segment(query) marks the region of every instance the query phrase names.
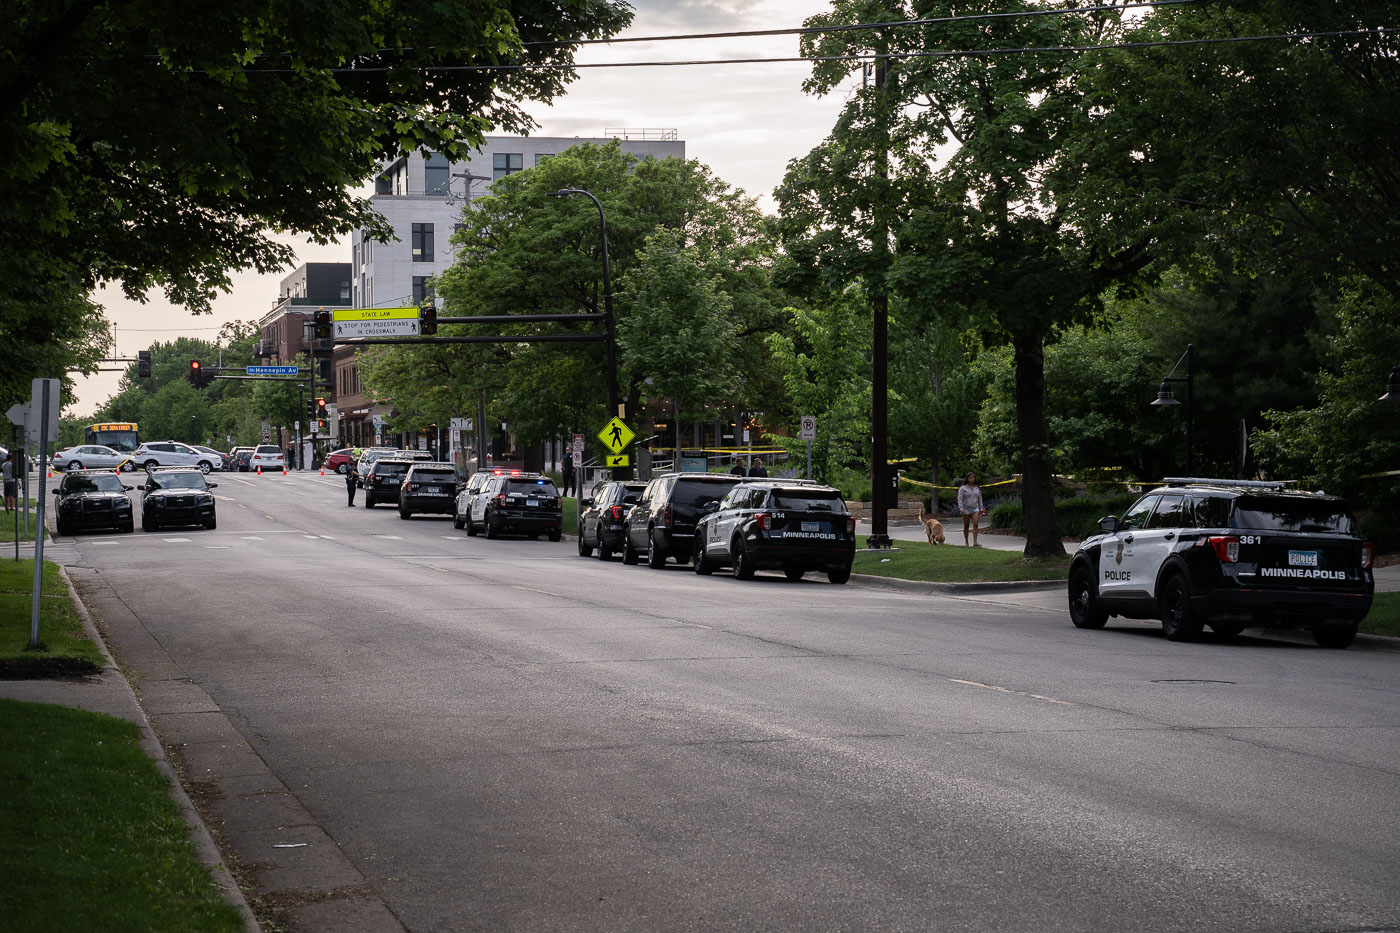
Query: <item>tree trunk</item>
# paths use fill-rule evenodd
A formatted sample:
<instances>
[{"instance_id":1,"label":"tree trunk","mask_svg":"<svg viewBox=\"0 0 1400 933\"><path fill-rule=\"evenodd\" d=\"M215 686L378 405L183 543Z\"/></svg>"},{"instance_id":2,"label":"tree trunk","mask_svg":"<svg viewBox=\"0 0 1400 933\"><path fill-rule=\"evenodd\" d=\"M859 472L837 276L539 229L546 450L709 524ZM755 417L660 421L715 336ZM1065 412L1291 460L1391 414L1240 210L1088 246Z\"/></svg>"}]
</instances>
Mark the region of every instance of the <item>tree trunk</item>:
<instances>
[{"instance_id":1,"label":"tree trunk","mask_svg":"<svg viewBox=\"0 0 1400 933\"><path fill-rule=\"evenodd\" d=\"M1014 337L1016 415L1022 454L1022 505L1027 537L1024 553L1025 557L1051 557L1065 554L1053 501L1052 478L1049 459L1050 447L1045 412L1044 360L1042 338L1038 334L1032 337Z\"/></svg>"}]
</instances>

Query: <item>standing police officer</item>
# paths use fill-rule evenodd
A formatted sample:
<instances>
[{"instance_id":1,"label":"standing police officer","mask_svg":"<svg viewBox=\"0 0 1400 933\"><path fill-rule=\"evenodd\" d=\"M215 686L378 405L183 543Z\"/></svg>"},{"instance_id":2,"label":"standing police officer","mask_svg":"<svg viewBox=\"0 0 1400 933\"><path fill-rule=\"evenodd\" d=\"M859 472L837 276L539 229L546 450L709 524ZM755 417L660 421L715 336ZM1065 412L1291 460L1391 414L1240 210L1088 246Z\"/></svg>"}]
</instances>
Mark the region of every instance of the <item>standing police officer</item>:
<instances>
[{"instance_id":1,"label":"standing police officer","mask_svg":"<svg viewBox=\"0 0 1400 933\"><path fill-rule=\"evenodd\" d=\"M357 479L358 475L356 471L358 466L359 458L362 452L358 447L352 451L353 461L348 467L345 475L348 497L348 507L354 507L355 503L354 501L357 487Z\"/></svg>"}]
</instances>

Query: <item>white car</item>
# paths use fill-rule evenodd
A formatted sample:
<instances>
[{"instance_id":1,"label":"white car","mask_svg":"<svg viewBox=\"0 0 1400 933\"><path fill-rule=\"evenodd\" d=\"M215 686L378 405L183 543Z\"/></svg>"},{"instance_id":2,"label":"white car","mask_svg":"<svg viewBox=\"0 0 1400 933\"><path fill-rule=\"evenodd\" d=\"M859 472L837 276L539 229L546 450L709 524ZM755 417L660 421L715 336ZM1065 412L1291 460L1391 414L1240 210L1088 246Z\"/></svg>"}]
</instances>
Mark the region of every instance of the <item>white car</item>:
<instances>
[{"instance_id":1,"label":"white car","mask_svg":"<svg viewBox=\"0 0 1400 933\"><path fill-rule=\"evenodd\" d=\"M276 445L262 445L255 448L250 458L249 467L250 471L267 470L284 470L286 466L284 451Z\"/></svg>"},{"instance_id":2,"label":"white car","mask_svg":"<svg viewBox=\"0 0 1400 933\"><path fill-rule=\"evenodd\" d=\"M194 445L195 449L205 453L216 459L213 466L217 470L226 470L228 467L226 455L221 452L209 447L202 445Z\"/></svg>"},{"instance_id":3,"label":"white car","mask_svg":"<svg viewBox=\"0 0 1400 933\"><path fill-rule=\"evenodd\" d=\"M130 455L136 466L149 471L156 467L169 466L194 466L199 468L202 473L208 473L220 465L219 459L215 456L200 451L189 445L172 441L143 443Z\"/></svg>"},{"instance_id":4,"label":"white car","mask_svg":"<svg viewBox=\"0 0 1400 933\"><path fill-rule=\"evenodd\" d=\"M131 469L131 455L102 445L83 445L66 448L55 453L50 457L53 468L60 471L86 469Z\"/></svg>"}]
</instances>

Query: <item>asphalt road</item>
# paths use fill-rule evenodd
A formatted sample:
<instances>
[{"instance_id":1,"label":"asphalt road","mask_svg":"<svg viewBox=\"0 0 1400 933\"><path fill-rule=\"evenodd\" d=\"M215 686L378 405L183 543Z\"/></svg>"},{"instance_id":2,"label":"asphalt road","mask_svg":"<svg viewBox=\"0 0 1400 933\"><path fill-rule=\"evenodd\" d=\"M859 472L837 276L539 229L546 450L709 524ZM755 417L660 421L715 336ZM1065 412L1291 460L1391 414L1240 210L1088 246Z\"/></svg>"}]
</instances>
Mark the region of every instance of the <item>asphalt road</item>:
<instances>
[{"instance_id":1,"label":"asphalt road","mask_svg":"<svg viewBox=\"0 0 1400 933\"><path fill-rule=\"evenodd\" d=\"M1074 630L1064 612L997 596L963 599L761 575L753 581L579 559L571 542L469 539L445 518L400 519L392 508L347 509L339 477L219 475L219 529L85 536L50 547L87 593L131 616L115 647L144 700L186 687L215 705L199 711L225 720L353 866L361 893L380 897L394 920L413 931L497 930L1336 931L1400 929L1400 655L1252 638L1169 644L1153 626L1115 621L1100 633ZM227 796L251 779L236 758L208 755L196 775ZM244 864L258 871L281 827L271 815L268 833L231 833ZM157 730L194 728L157 702Z\"/></svg>"}]
</instances>

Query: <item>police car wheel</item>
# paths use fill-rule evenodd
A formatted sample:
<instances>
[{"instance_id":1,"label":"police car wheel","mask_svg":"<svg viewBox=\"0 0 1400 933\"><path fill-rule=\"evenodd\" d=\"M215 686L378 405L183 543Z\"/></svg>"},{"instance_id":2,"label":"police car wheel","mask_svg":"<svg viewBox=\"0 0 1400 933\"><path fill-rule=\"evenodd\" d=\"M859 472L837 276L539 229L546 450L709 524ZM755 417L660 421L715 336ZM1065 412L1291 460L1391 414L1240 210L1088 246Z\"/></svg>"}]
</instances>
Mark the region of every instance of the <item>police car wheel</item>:
<instances>
[{"instance_id":1,"label":"police car wheel","mask_svg":"<svg viewBox=\"0 0 1400 933\"><path fill-rule=\"evenodd\" d=\"M1244 622L1214 622L1209 624L1214 633L1219 636L1225 638L1232 638L1241 634L1246 626Z\"/></svg>"},{"instance_id":2,"label":"police car wheel","mask_svg":"<svg viewBox=\"0 0 1400 933\"><path fill-rule=\"evenodd\" d=\"M693 558L693 568L696 574L703 575L708 575L712 574L714 568L708 561L705 554L704 541L697 541L696 548Z\"/></svg>"},{"instance_id":3,"label":"police car wheel","mask_svg":"<svg viewBox=\"0 0 1400 933\"><path fill-rule=\"evenodd\" d=\"M1179 574L1174 574L1166 580L1159 606L1164 633L1170 641L1190 641L1199 636L1203 627L1203 622L1196 614L1191 604L1189 591L1185 578Z\"/></svg>"},{"instance_id":4,"label":"police car wheel","mask_svg":"<svg viewBox=\"0 0 1400 933\"><path fill-rule=\"evenodd\" d=\"M753 578L757 569L751 558L747 557L742 541L736 537L730 548L733 554L733 569L735 578L745 580Z\"/></svg>"},{"instance_id":5,"label":"police car wheel","mask_svg":"<svg viewBox=\"0 0 1400 933\"><path fill-rule=\"evenodd\" d=\"M1089 567L1081 564L1071 574L1069 585L1069 608L1072 622L1077 627L1083 629L1102 629L1106 623L1108 614L1099 607L1094 577Z\"/></svg>"},{"instance_id":6,"label":"police car wheel","mask_svg":"<svg viewBox=\"0 0 1400 933\"><path fill-rule=\"evenodd\" d=\"M485 527L485 537L489 539L496 539L499 534L499 530L490 510L487 510L484 516L483 523Z\"/></svg>"},{"instance_id":7,"label":"police car wheel","mask_svg":"<svg viewBox=\"0 0 1400 933\"><path fill-rule=\"evenodd\" d=\"M562 532L557 530L548 533L548 540L556 543L562 540Z\"/></svg>"},{"instance_id":8,"label":"police car wheel","mask_svg":"<svg viewBox=\"0 0 1400 933\"><path fill-rule=\"evenodd\" d=\"M847 583L851 574L851 567L829 568L827 575L830 583L839 585Z\"/></svg>"},{"instance_id":9,"label":"police car wheel","mask_svg":"<svg viewBox=\"0 0 1400 933\"><path fill-rule=\"evenodd\" d=\"M591 557L593 550L592 546L587 544L585 535L580 531L577 541L577 548L579 557Z\"/></svg>"},{"instance_id":10,"label":"police car wheel","mask_svg":"<svg viewBox=\"0 0 1400 933\"><path fill-rule=\"evenodd\" d=\"M464 527L464 522L461 516L455 513L454 512L453 521L453 525L455 529L460 530Z\"/></svg>"},{"instance_id":11,"label":"police car wheel","mask_svg":"<svg viewBox=\"0 0 1400 933\"><path fill-rule=\"evenodd\" d=\"M1348 647L1354 642L1357 632L1358 622L1319 625L1313 628L1314 639L1320 647L1330 649L1343 649Z\"/></svg>"},{"instance_id":12,"label":"police car wheel","mask_svg":"<svg viewBox=\"0 0 1400 933\"><path fill-rule=\"evenodd\" d=\"M477 529L469 513L465 519L465 529L468 536L473 537L477 536Z\"/></svg>"},{"instance_id":13,"label":"police car wheel","mask_svg":"<svg viewBox=\"0 0 1400 933\"><path fill-rule=\"evenodd\" d=\"M802 580L805 572L802 568L784 568L785 577L790 581L796 582Z\"/></svg>"},{"instance_id":14,"label":"police car wheel","mask_svg":"<svg viewBox=\"0 0 1400 933\"><path fill-rule=\"evenodd\" d=\"M606 562L610 560L612 556L612 551L604 542L602 536L601 527L597 531L596 541L597 555L598 560Z\"/></svg>"},{"instance_id":15,"label":"police car wheel","mask_svg":"<svg viewBox=\"0 0 1400 933\"><path fill-rule=\"evenodd\" d=\"M629 533L624 532L624 536L622 556L622 562L626 565L636 565L639 560L638 555L632 544Z\"/></svg>"}]
</instances>

